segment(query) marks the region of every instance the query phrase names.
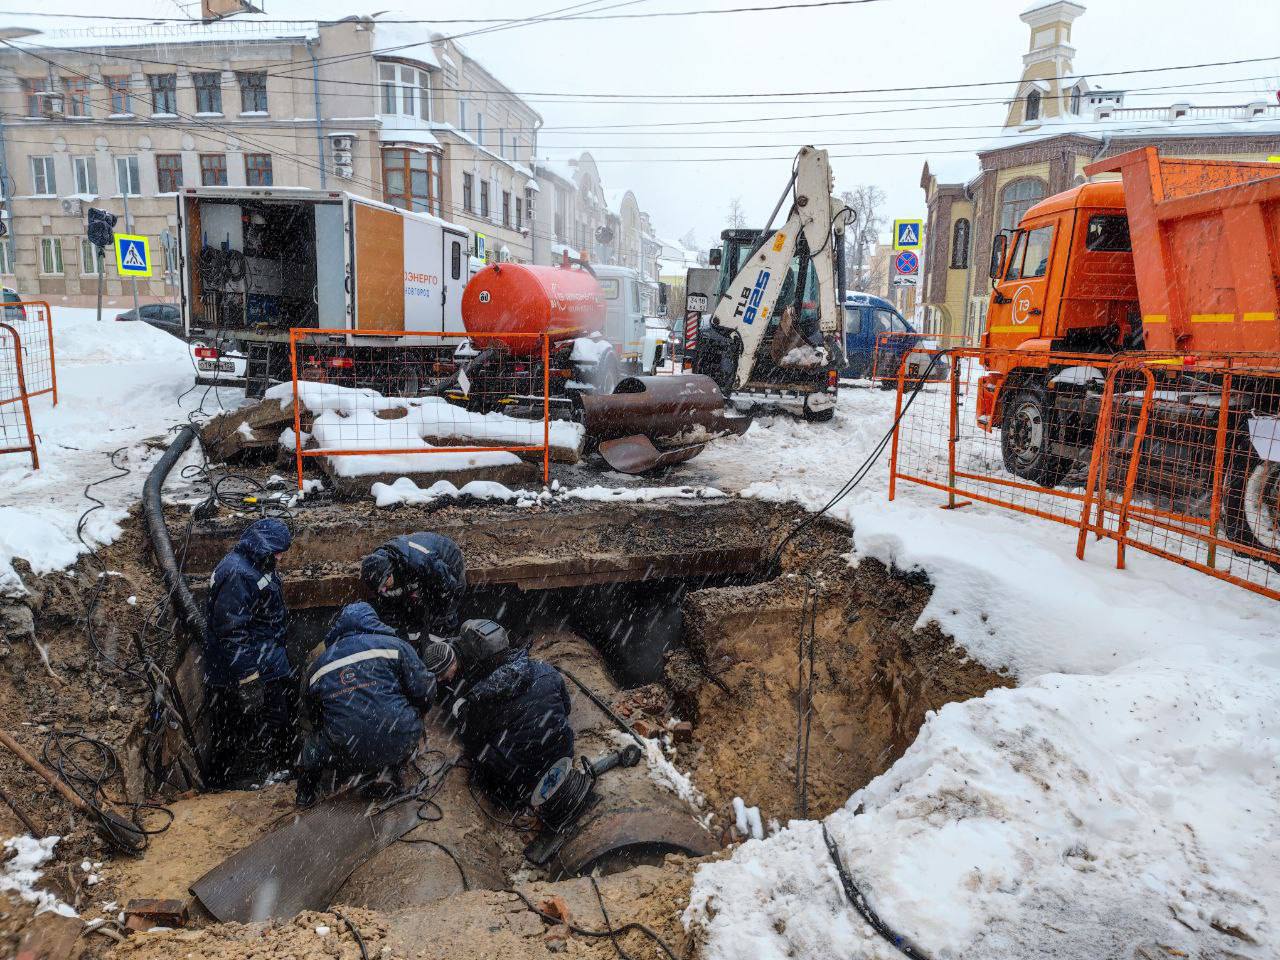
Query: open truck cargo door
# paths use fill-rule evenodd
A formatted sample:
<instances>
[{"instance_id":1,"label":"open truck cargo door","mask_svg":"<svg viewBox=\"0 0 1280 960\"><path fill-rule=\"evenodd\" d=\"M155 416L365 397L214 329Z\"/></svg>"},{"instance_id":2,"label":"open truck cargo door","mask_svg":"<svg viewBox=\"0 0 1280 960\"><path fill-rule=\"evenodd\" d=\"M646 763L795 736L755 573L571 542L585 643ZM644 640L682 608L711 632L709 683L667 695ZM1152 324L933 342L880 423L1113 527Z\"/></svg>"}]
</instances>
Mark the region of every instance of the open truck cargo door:
<instances>
[{"instance_id":1,"label":"open truck cargo door","mask_svg":"<svg viewBox=\"0 0 1280 960\"><path fill-rule=\"evenodd\" d=\"M439 220L349 195L347 199L350 240L348 247L348 273L360 278L352 298L352 330L438 333L442 331L464 333L461 314L461 292L465 282L463 259L468 239L466 233ZM455 338L419 336L403 341L406 346L458 341Z\"/></svg>"}]
</instances>

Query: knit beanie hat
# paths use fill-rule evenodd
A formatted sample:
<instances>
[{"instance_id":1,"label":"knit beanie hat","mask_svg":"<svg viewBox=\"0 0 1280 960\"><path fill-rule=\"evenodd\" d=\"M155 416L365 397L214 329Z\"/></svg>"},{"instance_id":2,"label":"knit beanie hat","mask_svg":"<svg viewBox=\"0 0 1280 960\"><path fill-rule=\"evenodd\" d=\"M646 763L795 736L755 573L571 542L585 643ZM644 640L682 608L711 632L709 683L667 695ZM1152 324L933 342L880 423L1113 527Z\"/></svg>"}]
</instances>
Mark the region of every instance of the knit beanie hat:
<instances>
[{"instance_id":1,"label":"knit beanie hat","mask_svg":"<svg viewBox=\"0 0 1280 960\"><path fill-rule=\"evenodd\" d=\"M456 662L456 655L453 647L448 643L441 641L432 641L425 645L421 659L427 670L437 677L443 674Z\"/></svg>"}]
</instances>

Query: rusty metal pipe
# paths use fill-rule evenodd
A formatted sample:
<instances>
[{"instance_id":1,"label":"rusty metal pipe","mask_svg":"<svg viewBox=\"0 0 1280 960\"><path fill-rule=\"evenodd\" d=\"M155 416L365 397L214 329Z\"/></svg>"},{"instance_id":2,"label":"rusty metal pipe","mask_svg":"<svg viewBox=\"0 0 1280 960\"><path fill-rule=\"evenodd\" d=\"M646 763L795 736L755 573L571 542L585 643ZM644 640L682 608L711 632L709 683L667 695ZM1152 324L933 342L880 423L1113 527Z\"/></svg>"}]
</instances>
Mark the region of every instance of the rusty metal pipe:
<instances>
[{"instance_id":1,"label":"rusty metal pipe","mask_svg":"<svg viewBox=\"0 0 1280 960\"><path fill-rule=\"evenodd\" d=\"M723 395L712 378L700 375L627 377L619 382L613 395L581 394L578 399L587 436L596 443L638 434L647 435L657 443L694 442L709 439L712 435L743 431L750 422L749 418L734 418L725 416Z\"/></svg>"}]
</instances>

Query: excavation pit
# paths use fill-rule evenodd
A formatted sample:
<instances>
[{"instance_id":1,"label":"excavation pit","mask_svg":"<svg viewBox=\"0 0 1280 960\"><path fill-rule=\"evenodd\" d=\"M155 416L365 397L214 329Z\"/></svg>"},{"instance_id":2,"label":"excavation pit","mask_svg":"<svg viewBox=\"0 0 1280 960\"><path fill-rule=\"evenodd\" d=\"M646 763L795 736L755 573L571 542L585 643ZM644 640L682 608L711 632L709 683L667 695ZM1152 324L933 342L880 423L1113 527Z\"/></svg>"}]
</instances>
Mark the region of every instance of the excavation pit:
<instances>
[{"instance_id":1,"label":"excavation pit","mask_svg":"<svg viewBox=\"0 0 1280 960\"><path fill-rule=\"evenodd\" d=\"M536 870L522 856L528 837L494 823L494 809L472 796L461 769L447 775L430 820L402 823L403 840L379 841L317 901L282 904L284 914L339 904L395 914L529 878L624 873L660 865L668 854L703 855L741 837L734 827L733 799L758 807L765 821L824 816L886 768L909 746L927 712L1007 682L970 661L934 626L916 627L931 590L926 580L867 563L848 565L849 529L825 520L809 525L787 548L777 570L768 567L776 545L805 515L797 509L727 498L634 504L558 503L543 509L477 504L381 511L354 506L303 511L294 520L295 544L281 564L294 617L290 655L299 661L322 636L336 608L359 597L359 557L392 536L425 528L457 539L468 558L470 584L463 615L496 618L535 655L568 670L641 731L667 743L636 771L605 773L600 782L605 801L581 842ZM288 784L252 794L220 794L176 802L178 821L127 879L148 895L181 896L185 885L292 816ZM570 682L578 757L599 758L628 740L605 714ZM194 589L238 536L243 521L225 517L196 527L188 543L186 572ZM160 884L145 865L156 854L181 860L188 831L206 838L185 875L169 861ZM456 752L447 728L433 720L428 746ZM236 815L257 808L260 823ZM305 847L306 833L287 839Z\"/></svg>"}]
</instances>

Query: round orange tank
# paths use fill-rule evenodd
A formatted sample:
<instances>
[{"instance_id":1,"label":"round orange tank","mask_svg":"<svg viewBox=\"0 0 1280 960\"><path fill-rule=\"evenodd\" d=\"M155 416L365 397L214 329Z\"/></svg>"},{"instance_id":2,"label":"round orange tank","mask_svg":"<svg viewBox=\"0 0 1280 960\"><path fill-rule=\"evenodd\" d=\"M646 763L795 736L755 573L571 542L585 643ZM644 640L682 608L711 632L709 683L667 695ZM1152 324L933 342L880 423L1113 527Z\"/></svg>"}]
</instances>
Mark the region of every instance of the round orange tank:
<instances>
[{"instance_id":1,"label":"round orange tank","mask_svg":"<svg viewBox=\"0 0 1280 960\"><path fill-rule=\"evenodd\" d=\"M605 302L602 290L595 277L585 270L509 263L487 266L470 279L464 291L461 307L464 326L476 346L483 349L500 343L516 355L525 356L541 352L541 340L535 336L502 336L506 334L553 334L553 339L569 339L604 330ZM476 334L496 334L492 338Z\"/></svg>"}]
</instances>

